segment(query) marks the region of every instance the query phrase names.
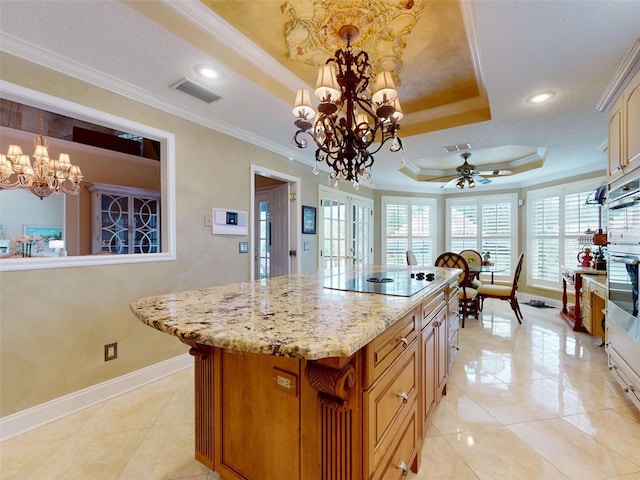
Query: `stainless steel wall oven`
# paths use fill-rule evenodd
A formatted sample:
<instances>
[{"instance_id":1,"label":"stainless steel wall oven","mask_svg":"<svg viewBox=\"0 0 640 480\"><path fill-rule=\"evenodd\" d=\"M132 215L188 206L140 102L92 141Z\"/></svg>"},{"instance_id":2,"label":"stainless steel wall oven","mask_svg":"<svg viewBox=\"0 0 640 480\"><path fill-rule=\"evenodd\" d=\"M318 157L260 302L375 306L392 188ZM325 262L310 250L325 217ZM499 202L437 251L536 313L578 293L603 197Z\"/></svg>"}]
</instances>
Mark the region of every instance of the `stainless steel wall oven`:
<instances>
[{"instance_id":1,"label":"stainless steel wall oven","mask_svg":"<svg viewBox=\"0 0 640 480\"><path fill-rule=\"evenodd\" d=\"M640 178L636 177L615 189L609 193L608 212L608 259L607 266L609 293L608 315L610 319L621 325L636 324L638 316L640 248Z\"/></svg>"}]
</instances>

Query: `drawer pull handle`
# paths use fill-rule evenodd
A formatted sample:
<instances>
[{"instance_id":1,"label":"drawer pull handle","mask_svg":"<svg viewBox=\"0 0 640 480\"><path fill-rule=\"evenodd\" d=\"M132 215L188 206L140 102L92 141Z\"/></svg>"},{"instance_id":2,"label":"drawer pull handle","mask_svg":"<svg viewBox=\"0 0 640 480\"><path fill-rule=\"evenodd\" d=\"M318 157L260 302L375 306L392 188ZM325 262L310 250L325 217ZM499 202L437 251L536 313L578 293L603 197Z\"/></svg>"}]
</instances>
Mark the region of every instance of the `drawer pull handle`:
<instances>
[{"instance_id":1,"label":"drawer pull handle","mask_svg":"<svg viewBox=\"0 0 640 480\"><path fill-rule=\"evenodd\" d=\"M635 392L635 387L631 385L629 385L623 388L623 389L625 393L634 392Z\"/></svg>"},{"instance_id":2,"label":"drawer pull handle","mask_svg":"<svg viewBox=\"0 0 640 480\"><path fill-rule=\"evenodd\" d=\"M407 403L409 399L409 396L406 392L402 391L397 394L398 397L402 398L404 404L406 404Z\"/></svg>"},{"instance_id":3,"label":"drawer pull handle","mask_svg":"<svg viewBox=\"0 0 640 480\"><path fill-rule=\"evenodd\" d=\"M456 345L452 344L451 343L450 348L455 348L455 350L459 351L459 347Z\"/></svg>"},{"instance_id":4,"label":"drawer pull handle","mask_svg":"<svg viewBox=\"0 0 640 480\"><path fill-rule=\"evenodd\" d=\"M406 337L401 337L399 340L402 344L404 348L408 347L409 343L409 342Z\"/></svg>"},{"instance_id":5,"label":"drawer pull handle","mask_svg":"<svg viewBox=\"0 0 640 480\"><path fill-rule=\"evenodd\" d=\"M407 476L408 472L408 468L404 461L401 460L400 459L396 465L397 468L402 470L403 472L403 476Z\"/></svg>"}]
</instances>

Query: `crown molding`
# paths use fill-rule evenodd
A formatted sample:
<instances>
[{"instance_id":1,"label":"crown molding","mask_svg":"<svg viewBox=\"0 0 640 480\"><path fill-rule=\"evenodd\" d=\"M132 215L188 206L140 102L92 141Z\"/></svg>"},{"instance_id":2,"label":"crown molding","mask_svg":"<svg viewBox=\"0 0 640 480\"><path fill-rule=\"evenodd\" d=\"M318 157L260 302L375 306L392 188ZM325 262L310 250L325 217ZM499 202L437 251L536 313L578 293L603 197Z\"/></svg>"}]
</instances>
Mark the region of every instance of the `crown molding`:
<instances>
[{"instance_id":1,"label":"crown molding","mask_svg":"<svg viewBox=\"0 0 640 480\"><path fill-rule=\"evenodd\" d=\"M596 106L597 110L601 112L609 111L615 102L620 96L632 78L640 69L640 39L638 39L628 52L623 60Z\"/></svg>"}]
</instances>

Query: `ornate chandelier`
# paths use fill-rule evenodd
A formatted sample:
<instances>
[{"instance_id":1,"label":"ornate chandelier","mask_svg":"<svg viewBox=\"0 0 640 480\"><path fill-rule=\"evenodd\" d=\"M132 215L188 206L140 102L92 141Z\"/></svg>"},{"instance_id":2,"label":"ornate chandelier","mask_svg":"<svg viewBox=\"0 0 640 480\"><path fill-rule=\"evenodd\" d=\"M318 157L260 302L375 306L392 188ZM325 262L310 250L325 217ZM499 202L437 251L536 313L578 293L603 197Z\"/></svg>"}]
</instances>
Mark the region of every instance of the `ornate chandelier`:
<instances>
[{"instance_id":1,"label":"ornate chandelier","mask_svg":"<svg viewBox=\"0 0 640 480\"><path fill-rule=\"evenodd\" d=\"M17 145L10 145L7 154L0 155L0 189L10 189L23 188L39 197L41 200L53 193L57 194L64 193L74 195L78 194L83 177L79 167L71 164L69 154L61 153L58 160L49 158L47 141L43 135L44 126L43 113L40 112L40 134L35 140L35 151L33 155L34 159L32 164L28 155L23 154L21 147Z\"/></svg>"},{"instance_id":2,"label":"ornate chandelier","mask_svg":"<svg viewBox=\"0 0 640 480\"><path fill-rule=\"evenodd\" d=\"M358 29L353 25L342 26L339 32L340 37L347 42L346 48L337 50L334 58L330 58L320 69L314 94L319 100L318 113L312 108L309 91L305 89L298 89L293 110L297 130L293 139L298 148L306 148L307 142L303 135L309 135L316 144L314 173L318 175L317 162L325 162L330 168L329 176L336 187L343 181L350 181L355 189L359 188L360 180L371 180L370 169L374 162L374 156L388 140L392 140L390 151L395 152L402 150L402 142L397 136L399 121L403 117L391 72L385 71L378 73L372 95L371 86L373 71L366 51L354 52L350 42L358 37ZM293 160L292 150L289 159Z\"/></svg>"}]
</instances>

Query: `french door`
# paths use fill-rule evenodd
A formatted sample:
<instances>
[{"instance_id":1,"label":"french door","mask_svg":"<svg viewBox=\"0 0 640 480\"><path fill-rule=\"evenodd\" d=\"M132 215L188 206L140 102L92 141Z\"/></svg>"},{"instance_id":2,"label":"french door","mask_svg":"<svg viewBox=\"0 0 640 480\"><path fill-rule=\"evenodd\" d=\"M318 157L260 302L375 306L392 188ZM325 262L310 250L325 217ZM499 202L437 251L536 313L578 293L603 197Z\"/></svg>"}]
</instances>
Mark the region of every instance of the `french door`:
<instances>
[{"instance_id":1,"label":"french door","mask_svg":"<svg viewBox=\"0 0 640 480\"><path fill-rule=\"evenodd\" d=\"M320 267L324 270L352 265L366 265L372 263L373 255L373 200L348 194L320 185L320 225L319 232L321 240L320 247Z\"/></svg>"}]
</instances>

